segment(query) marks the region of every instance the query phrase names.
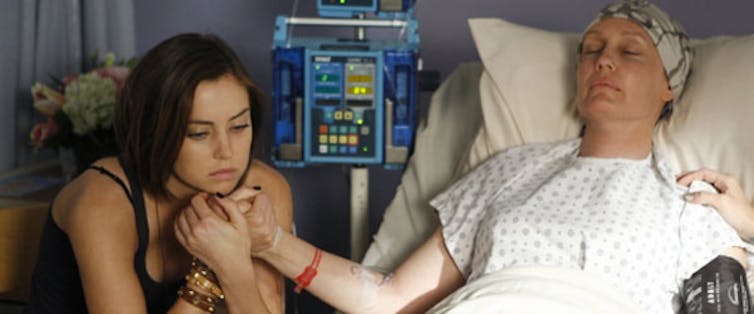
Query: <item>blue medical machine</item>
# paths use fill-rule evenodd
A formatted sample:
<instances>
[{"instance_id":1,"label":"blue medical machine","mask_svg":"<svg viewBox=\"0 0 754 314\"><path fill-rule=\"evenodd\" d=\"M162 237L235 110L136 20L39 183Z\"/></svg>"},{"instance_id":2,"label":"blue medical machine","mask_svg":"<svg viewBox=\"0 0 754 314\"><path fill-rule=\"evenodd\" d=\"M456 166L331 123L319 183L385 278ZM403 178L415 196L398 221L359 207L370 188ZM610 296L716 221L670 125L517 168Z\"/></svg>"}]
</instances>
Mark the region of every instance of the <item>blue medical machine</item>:
<instances>
[{"instance_id":1,"label":"blue medical machine","mask_svg":"<svg viewBox=\"0 0 754 314\"><path fill-rule=\"evenodd\" d=\"M402 168L412 151L416 125L417 73L419 41L418 26L415 16L415 0L316 0L319 18L277 16L273 43L273 103L274 129L273 162L279 167L304 167L317 164L351 164L351 258L357 261L361 259L370 238L368 222L368 171L365 165L382 165L389 169ZM292 29L299 26L354 28L353 38L311 37L294 37ZM391 40L366 39L366 28L397 28L398 36Z\"/></svg>"},{"instance_id":2,"label":"blue medical machine","mask_svg":"<svg viewBox=\"0 0 754 314\"><path fill-rule=\"evenodd\" d=\"M314 164L348 164L359 165L382 164L389 168L400 168L406 161L412 148L416 121L416 81L419 38L412 0L316 0L320 18L277 17L273 48L274 82L273 98L275 129L273 159L278 167L302 167ZM339 27L351 27L355 29L354 38L293 37L291 30L294 25ZM366 27L399 28L399 36L394 40L371 40L364 38Z\"/></svg>"}]
</instances>

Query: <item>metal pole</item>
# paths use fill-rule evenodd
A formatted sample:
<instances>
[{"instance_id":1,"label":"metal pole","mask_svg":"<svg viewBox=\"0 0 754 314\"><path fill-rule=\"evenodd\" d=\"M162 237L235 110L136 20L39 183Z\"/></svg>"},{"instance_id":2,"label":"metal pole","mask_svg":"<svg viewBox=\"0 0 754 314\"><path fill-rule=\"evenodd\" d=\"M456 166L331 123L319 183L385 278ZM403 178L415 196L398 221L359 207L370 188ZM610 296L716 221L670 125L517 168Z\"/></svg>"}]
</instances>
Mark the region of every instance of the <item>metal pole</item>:
<instances>
[{"instance_id":1,"label":"metal pole","mask_svg":"<svg viewBox=\"0 0 754 314\"><path fill-rule=\"evenodd\" d=\"M351 224L350 237L350 253L352 261L360 262L364 255L369 241L368 204L368 169L364 166L353 166L351 169L351 184L350 189L351 199L350 206L351 204L350 220Z\"/></svg>"}]
</instances>

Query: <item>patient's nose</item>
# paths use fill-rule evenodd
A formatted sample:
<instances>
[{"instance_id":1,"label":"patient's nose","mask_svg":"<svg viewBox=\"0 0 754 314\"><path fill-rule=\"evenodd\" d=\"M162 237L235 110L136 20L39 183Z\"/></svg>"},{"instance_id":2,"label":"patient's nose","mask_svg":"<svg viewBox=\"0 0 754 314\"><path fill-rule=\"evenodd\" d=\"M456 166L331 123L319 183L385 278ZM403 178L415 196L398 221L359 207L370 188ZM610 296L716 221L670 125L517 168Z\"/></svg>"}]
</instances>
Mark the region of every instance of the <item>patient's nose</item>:
<instances>
[{"instance_id":1,"label":"patient's nose","mask_svg":"<svg viewBox=\"0 0 754 314\"><path fill-rule=\"evenodd\" d=\"M596 69L599 70L614 70L615 68L613 60L612 54L606 50L608 49L604 49L599 55L599 56L596 61Z\"/></svg>"}]
</instances>

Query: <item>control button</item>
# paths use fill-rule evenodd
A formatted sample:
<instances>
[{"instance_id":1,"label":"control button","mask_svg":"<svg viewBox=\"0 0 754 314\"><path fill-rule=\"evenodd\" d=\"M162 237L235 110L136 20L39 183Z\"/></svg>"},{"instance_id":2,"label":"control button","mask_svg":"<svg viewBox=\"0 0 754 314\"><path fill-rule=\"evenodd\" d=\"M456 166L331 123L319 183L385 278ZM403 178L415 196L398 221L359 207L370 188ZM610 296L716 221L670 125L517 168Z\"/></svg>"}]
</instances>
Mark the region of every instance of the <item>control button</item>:
<instances>
[{"instance_id":1,"label":"control button","mask_svg":"<svg viewBox=\"0 0 754 314\"><path fill-rule=\"evenodd\" d=\"M327 154L328 148L328 146L326 145L319 145L319 153L322 154Z\"/></svg>"},{"instance_id":2,"label":"control button","mask_svg":"<svg viewBox=\"0 0 754 314\"><path fill-rule=\"evenodd\" d=\"M337 122L338 121L342 120L343 116L343 112L339 110L337 112L336 110L334 114L334 118Z\"/></svg>"},{"instance_id":3,"label":"control button","mask_svg":"<svg viewBox=\"0 0 754 314\"><path fill-rule=\"evenodd\" d=\"M329 152L332 154L336 154L337 152L337 146L335 145L330 145L329 148Z\"/></svg>"},{"instance_id":4,"label":"control button","mask_svg":"<svg viewBox=\"0 0 754 314\"><path fill-rule=\"evenodd\" d=\"M326 125L320 125L319 128L319 133L322 134L326 134L328 131L328 126Z\"/></svg>"},{"instance_id":5,"label":"control button","mask_svg":"<svg viewBox=\"0 0 754 314\"><path fill-rule=\"evenodd\" d=\"M353 113L350 111L345 111L344 114L344 120L351 121L353 118Z\"/></svg>"},{"instance_id":6,"label":"control button","mask_svg":"<svg viewBox=\"0 0 754 314\"><path fill-rule=\"evenodd\" d=\"M338 138L338 144L347 144L348 140L346 135L340 135Z\"/></svg>"},{"instance_id":7,"label":"control button","mask_svg":"<svg viewBox=\"0 0 754 314\"><path fill-rule=\"evenodd\" d=\"M342 154L346 154L347 152L347 148L349 147L345 146L340 146L339 149L339 153Z\"/></svg>"},{"instance_id":8,"label":"control button","mask_svg":"<svg viewBox=\"0 0 754 314\"><path fill-rule=\"evenodd\" d=\"M356 154L357 152L357 148L356 146L352 146L348 148L349 152L349 154Z\"/></svg>"},{"instance_id":9,"label":"control button","mask_svg":"<svg viewBox=\"0 0 754 314\"><path fill-rule=\"evenodd\" d=\"M338 126L334 125L329 125L329 132L332 134L337 134L338 132Z\"/></svg>"},{"instance_id":10,"label":"control button","mask_svg":"<svg viewBox=\"0 0 754 314\"><path fill-rule=\"evenodd\" d=\"M357 127L355 126L351 126L349 128L349 132L347 132L351 134L355 134L359 131L357 131Z\"/></svg>"},{"instance_id":11,"label":"control button","mask_svg":"<svg viewBox=\"0 0 754 314\"><path fill-rule=\"evenodd\" d=\"M341 125L340 128L340 133L343 134L347 134L348 132L348 126L344 125Z\"/></svg>"},{"instance_id":12,"label":"control button","mask_svg":"<svg viewBox=\"0 0 754 314\"><path fill-rule=\"evenodd\" d=\"M356 135L349 135L348 138L348 144L351 145L355 146L358 145L358 136Z\"/></svg>"},{"instance_id":13,"label":"control button","mask_svg":"<svg viewBox=\"0 0 754 314\"><path fill-rule=\"evenodd\" d=\"M361 135L369 135L370 131L370 130L369 126L362 126L361 129Z\"/></svg>"},{"instance_id":14,"label":"control button","mask_svg":"<svg viewBox=\"0 0 754 314\"><path fill-rule=\"evenodd\" d=\"M325 111L324 115L324 119L323 119L325 123L329 123L333 122L333 112L331 111Z\"/></svg>"},{"instance_id":15,"label":"control button","mask_svg":"<svg viewBox=\"0 0 754 314\"><path fill-rule=\"evenodd\" d=\"M322 144L327 144L328 142L328 136L326 135L320 135L319 138L319 143Z\"/></svg>"},{"instance_id":16,"label":"control button","mask_svg":"<svg viewBox=\"0 0 754 314\"><path fill-rule=\"evenodd\" d=\"M338 136L336 135L330 135L329 138L329 142L330 144L334 144L338 142Z\"/></svg>"}]
</instances>

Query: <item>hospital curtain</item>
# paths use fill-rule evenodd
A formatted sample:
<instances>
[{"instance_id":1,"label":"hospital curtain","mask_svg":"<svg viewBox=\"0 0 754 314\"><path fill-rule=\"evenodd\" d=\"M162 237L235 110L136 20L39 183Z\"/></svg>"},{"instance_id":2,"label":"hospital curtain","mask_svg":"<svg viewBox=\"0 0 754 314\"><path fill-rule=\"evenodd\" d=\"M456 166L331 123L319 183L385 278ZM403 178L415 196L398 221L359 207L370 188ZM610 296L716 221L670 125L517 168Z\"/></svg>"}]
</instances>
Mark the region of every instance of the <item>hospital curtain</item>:
<instances>
[{"instance_id":1,"label":"hospital curtain","mask_svg":"<svg viewBox=\"0 0 754 314\"><path fill-rule=\"evenodd\" d=\"M68 74L83 71L93 53L114 52L120 59L134 56L135 40L133 0L3 0L0 16L0 96L0 171L27 164L42 157L34 154L28 144L30 127L40 118L33 110L30 88L36 82L51 83L50 76L60 78Z\"/></svg>"}]
</instances>

